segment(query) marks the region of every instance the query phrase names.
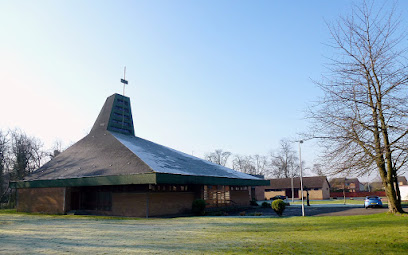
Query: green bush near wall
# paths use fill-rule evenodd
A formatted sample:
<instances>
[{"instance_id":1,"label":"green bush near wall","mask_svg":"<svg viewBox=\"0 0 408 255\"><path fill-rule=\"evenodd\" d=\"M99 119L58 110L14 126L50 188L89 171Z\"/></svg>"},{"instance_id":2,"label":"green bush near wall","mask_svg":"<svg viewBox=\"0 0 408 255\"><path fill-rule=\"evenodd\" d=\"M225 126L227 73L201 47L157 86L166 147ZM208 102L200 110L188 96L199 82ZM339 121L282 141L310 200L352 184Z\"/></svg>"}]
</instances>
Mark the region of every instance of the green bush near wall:
<instances>
[{"instance_id":1,"label":"green bush near wall","mask_svg":"<svg viewBox=\"0 0 408 255\"><path fill-rule=\"evenodd\" d=\"M201 216L205 214L205 210L206 204L204 200L201 199L197 199L193 201L192 206L192 212L195 214L193 215Z\"/></svg>"},{"instance_id":2,"label":"green bush near wall","mask_svg":"<svg viewBox=\"0 0 408 255\"><path fill-rule=\"evenodd\" d=\"M273 210L280 216L282 216L283 213L286 207L286 205L284 201L280 199L276 199L278 200L274 200L271 205Z\"/></svg>"}]
</instances>

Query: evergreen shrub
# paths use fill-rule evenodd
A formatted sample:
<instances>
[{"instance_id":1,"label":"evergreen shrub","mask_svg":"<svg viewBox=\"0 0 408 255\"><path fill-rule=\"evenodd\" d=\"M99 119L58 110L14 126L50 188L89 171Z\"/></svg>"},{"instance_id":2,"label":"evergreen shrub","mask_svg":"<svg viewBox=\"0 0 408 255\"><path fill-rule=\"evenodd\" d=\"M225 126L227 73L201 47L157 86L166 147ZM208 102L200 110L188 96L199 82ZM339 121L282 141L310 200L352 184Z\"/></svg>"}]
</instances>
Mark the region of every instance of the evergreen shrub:
<instances>
[{"instance_id":1,"label":"evergreen shrub","mask_svg":"<svg viewBox=\"0 0 408 255\"><path fill-rule=\"evenodd\" d=\"M280 216L282 216L282 215L284 211L286 206L284 201L280 199L276 199L278 200L274 200L271 205L273 210Z\"/></svg>"},{"instance_id":2,"label":"evergreen shrub","mask_svg":"<svg viewBox=\"0 0 408 255\"><path fill-rule=\"evenodd\" d=\"M255 199L253 199L250 201L250 205L253 206L259 206Z\"/></svg>"},{"instance_id":3,"label":"evergreen shrub","mask_svg":"<svg viewBox=\"0 0 408 255\"><path fill-rule=\"evenodd\" d=\"M204 215L205 214L205 210L206 204L204 200L200 199L197 199L193 201L192 206L192 211L195 215L200 216Z\"/></svg>"}]
</instances>

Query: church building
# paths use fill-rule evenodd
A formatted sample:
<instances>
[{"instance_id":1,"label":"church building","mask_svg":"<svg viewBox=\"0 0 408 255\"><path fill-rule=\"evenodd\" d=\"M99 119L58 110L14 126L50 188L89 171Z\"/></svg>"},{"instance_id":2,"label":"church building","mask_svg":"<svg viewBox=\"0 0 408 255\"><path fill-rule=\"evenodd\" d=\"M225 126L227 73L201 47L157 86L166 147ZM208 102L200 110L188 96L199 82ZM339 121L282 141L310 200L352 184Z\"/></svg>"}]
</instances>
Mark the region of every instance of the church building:
<instances>
[{"instance_id":1,"label":"church building","mask_svg":"<svg viewBox=\"0 0 408 255\"><path fill-rule=\"evenodd\" d=\"M135 136L131 107L129 98L119 94L115 94L107 98L89 134L54 158L23 180L12 183L17 190L17 210L23 212L37 212L54 214L81 213L104 215L144 217L182 214L191 212L192 202L196 199L204 199L209 207L222 207L242 205L249 205L251 186L269 185L268 181L224 167Z\"/></svg>"}]
</instances>

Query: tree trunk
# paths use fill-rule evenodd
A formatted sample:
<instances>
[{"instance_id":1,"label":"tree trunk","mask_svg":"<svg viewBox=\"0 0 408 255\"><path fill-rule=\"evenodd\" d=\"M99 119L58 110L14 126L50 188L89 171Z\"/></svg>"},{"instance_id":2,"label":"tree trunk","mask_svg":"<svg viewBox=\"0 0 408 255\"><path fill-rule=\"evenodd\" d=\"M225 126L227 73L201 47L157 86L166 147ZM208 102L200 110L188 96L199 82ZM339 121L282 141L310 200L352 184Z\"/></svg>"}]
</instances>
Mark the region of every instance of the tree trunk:
<instances>
[{"instance_id":1,"label":"tree trunk","mask_svg":"<svg viewBox=\"0 0 408 255\"><path fill-rule=\"evenodd\" d=\"M390 149L390 145L387 127L383 113L382 105L379 99L377 104L378 108L379 118L381 125L381 130L384 147L385 160L384 165L386 168L387 175L386 176L387 181L386 184L385 189L388 200L388 207L390 213L404 213L403 209L402 209L399 191L397 174L392 161L392 153Z\"/></svg>"},{"instance_id":2,"label":"tree trunk","mask_svg":"<svg viewBox=\"0 0 408 255\"><path fill-rule=\"evenodd\" d=\"M389 212L394 214L397 213L405 213L403 209L402 208L401 204L396 196L396 189L394 188L395 186L393 182L388 182L386 186L385 187L386 194L388 199L388 206Z\"/></svg>"}]
</instances>

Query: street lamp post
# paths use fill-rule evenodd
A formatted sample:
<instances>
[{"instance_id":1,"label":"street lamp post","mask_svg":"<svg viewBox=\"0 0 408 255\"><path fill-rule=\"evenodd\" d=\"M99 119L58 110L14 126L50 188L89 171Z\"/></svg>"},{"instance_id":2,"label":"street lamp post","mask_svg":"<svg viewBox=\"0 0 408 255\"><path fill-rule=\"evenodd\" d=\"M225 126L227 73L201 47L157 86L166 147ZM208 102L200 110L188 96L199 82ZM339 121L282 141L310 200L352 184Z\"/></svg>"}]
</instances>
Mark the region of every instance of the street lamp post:
<instances>
[{"instance_id":1,"label":"street lamp post","mask_svg":"<svg viewBox=\"0 0 408 255\"><path fill-rule=\"evenodd\" d=\"M291 179L291 187L292 199L292 203L294 203L294 182L293 184L294 180L293 182L294 175L293 177L294 174L292 172Z\"/></svg>"},{"instance_id":2,"label":"street lamp post","mask_svg":"<svg viewBox=\"0 0 408 255\"><path fill-rule=\"evenodd\" d=\"M301 145L303 142L303 140L300 140L299 143L299 152L300 168L300 178L301 192L302 208L302 216L305 216L304 206L303 189L303 178L302 167L301 150Z\"/></svg>"}]
</instances>

